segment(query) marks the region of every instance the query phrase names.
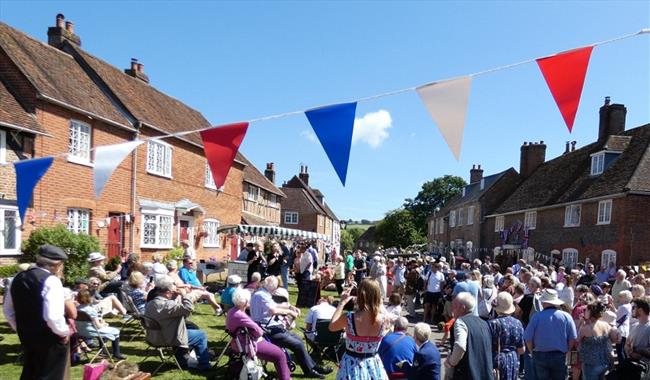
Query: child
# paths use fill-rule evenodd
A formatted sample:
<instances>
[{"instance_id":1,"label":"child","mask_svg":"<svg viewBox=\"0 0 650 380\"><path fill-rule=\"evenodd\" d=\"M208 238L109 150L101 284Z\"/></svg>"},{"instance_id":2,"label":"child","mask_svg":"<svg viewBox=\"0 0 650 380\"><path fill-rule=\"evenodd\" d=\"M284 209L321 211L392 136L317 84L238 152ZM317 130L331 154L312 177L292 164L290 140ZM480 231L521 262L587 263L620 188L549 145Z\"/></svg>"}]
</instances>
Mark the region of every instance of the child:
<instances>
[{"instance_id":1,"label":"child","mask_svg":"<svg viewBox=\"0 0 650 380\"><path fill-rule=\"evenodd\" d=\"M401 302L402 304L402 299L399 293L392 293L389 299L389 304L386 310L388 314L391 321L395 321L397 319L401 317L402 309Z\"/></svg>"},{"instance_id":2,"label":"child","mask_svg":"<svg viewBox=\"0 0 650 380\"><path fill-rule=\"evenodd\" d=\"M444 333L442 338L441 341L441 347L445 348L446 344L449 339L450 335L450 332L455 322L456 319L457 318L453 317L444 323L443 329Z\"/></svg>"}]
</instances>

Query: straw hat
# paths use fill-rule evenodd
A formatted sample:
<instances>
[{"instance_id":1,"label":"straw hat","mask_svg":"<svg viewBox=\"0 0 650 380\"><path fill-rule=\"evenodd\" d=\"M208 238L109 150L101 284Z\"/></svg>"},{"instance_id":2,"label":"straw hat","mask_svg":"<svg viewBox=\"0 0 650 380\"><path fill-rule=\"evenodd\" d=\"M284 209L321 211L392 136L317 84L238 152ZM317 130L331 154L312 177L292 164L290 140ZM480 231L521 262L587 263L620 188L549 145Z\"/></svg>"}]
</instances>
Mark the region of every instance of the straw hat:
<instances>
[{"instance_id":1,"label":"straw hat","mask_svg":"<svg viewBox=\"0 0 650 380\"><path fill-rule=\"evenodd\" d=\"M556 291L552 289L545 289L542 293L540 300L543 303L559 306L565 303L560 299L559 299L557 291Z\"/></svg>"},{"instance_id":2,"label":"straw hat","mask_svg":"<svg viewBox=\"0 0 650 380\"><path fill-rule=\"evenodd\" d=\"M496 299L496 304L493 309L498 313L504 315L509 315L515 312L515 308L512 296L506 292L499 292Z\"/></svg>"},{"instance_id":3,"label":"straw hat","mask_svg":"<svg viewBox=\"0 0 650 380\"><path fill-rule=\"evenodd\" d=\"M107 257L103 256L100 252L94 252L90 253L88 258L88 262L94 262L102 260L103 260Z\"/></svg>"}]
</instances>

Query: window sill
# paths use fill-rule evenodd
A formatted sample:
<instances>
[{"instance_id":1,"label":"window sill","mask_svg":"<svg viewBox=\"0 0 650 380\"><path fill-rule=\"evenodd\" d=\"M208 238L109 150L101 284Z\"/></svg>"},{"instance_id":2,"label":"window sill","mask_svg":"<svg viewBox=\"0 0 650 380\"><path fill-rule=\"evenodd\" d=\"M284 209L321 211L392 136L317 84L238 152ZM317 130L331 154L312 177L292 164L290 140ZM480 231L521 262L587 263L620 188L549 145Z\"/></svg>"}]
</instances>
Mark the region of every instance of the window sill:
<instances>
[{"instance_id":1,"label":"window sill","mask_svg":"<svg viewBox=\"0 0 650 380\"><path fill-rule=\"evenodd\" d=\"M163 245L140 245L141 249L173 249L173 245L167 245L169 246Z\"/></svg>"},{"instance_id":2,"label":"window sill","mask_svg":"<svg viewBox=\"0 0 650 380\"><path fill-rule=\"evenodd\" d=\"M7 250L9 249L5 249L1 251L0 252L0 256L19 256L23 253L18 250L16 249Z\"/></svg>"},{"instance_id":3,"label":"window sill","mask_svg":"<svg viewBox=\"0 0 650 380\"><path fill-rule=\"evenodd\" d=\"M167 179L172 179L174 178L170 175L166 175L159 173L154 172L147 170L147 173L151 175Z\"/></svg>"},{"instance_id":4,"label":"window sill","mask_svg":"<svg viewBox=\"0 0 650 380\"><path fill-rule=\"evenodd\" d=\"M220 248L220 245L205 244L204 243L203 248Z\"/></svg>"},{"instance_id":5,"label":"window sill","mask_svg":"<svg viewBox=\"0 0 650 380\"><path fill-rule=\"evenodd\" d=\"M578 225L565 225L562 227L567 228L571 228L580 227L579 223Z\"/></svg>"},{"instance_id":6,"label":"window sill","mask_svg":"<svg viewBox=\"0 0 650 380\"><path fill-rule=\"evenodd\" d=\"M94 163L89 161L72 156L68 156L67 158L67 162L83 166L94 168Z\"/></svg>"},{"instance_id":7,"label":"window sill","mask_svg":"<svg viewBox=\"0 0 650 380\"><path fill-rule=\"evenodd\" d=\"M608 222L599 222L595 225L610 225L611 223L611 221L606 221Z\"/></svg>"}]
</instances>

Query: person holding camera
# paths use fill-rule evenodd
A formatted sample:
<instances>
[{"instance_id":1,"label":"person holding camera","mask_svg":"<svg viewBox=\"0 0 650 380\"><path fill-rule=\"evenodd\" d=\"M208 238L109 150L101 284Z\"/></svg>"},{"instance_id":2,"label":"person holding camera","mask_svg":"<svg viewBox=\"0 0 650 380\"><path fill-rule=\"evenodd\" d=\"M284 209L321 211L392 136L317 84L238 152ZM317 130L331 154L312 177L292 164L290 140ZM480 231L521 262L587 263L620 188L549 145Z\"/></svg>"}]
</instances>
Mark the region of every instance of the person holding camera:
<instances>
[{"instance_id":1,"label":"person holding camera","mask_svg":"<svg viewBox=\"0 0 650 380\"><path fill-rule=\"evenodd\" d=\"M246 260L248 265L247 276L247 282L251 281L252 274L256 272L260 273L263 277L266 272L267 262L264 256L264 244L259 241L255 243L253 250L249 251Z\"/></svg>"}]
</instances>

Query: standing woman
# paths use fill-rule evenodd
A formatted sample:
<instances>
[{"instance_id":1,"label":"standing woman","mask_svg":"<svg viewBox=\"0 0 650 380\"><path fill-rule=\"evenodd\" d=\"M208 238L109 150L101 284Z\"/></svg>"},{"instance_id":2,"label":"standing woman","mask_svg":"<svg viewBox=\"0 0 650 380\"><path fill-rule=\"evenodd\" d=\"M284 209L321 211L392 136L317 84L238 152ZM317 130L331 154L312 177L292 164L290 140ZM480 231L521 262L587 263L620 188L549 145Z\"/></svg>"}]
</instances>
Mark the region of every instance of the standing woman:
<instances>
[{"instance_id":1,"label":"standing woman","mask_svg":"<svg viewBox=\"0 0 650 380\"><path fill-rule=\"evenodd\" d=\"M346 304L355 298L350 296L351 288L343 292L340 302L333 316L329 326L330 331L346 330L345 344L346 351L341 360L336 379L341 380L353 379L358 380L387 380L388 378L380 358L377 353L381 341L385 332L386 318L381 312L382 301L380 288L377 281L369 279L364 279L357 289L356 306L355 311L344 315L343 310Z\"/></svg>"},{"instance_id":2,"label":"standing woman","mask_svg":"<svg viewBox=\"0 0 650 380\"><path fill-rule=\"evenodd\" d=\"M343 284L345 280L345 265L341 256L336 256L335 260L334 273L334 278L336 286L337 291L340 296L343 291Z\"/></svg>"},{"instance_id":3,"label":"standing woman","mask_svg":"<svg viewBox=\"0 0 650 380\"><path fill-rule=\"evenodd\" d=\"M379 282L382 302L387 296L387 267L385 262L385 258L381 257L376 265L376 271L377 281Z\"/></svg>"},{"instance_id":4,"label":"standing woman","mask_svg":"<svg viewBox=\"0 0 650 380\"><path fill-rule=\"evenodd\" d=\"M616 326L621 337L620 343L616 344L616 352L620 363L627 358L627 354L624 349L625 343L630 332L632 313L632 307L631 302L633 298L631 292L627 290L619 292L617 303L620 305L617 310L616 317Z\"/></svg>"},{"instance_id":5,"label":"standing woman","mask_svg":"<svg viewBox=\"0 0 650 380\"><path fill-rule=\"evenodd\" d=\"M498 379L505 380L516 380L518 375L519 363L519 357L524 353L523 326L520 321L511 316L515 310L512 296L506 292L502 292L497 295L494 310L497 314L497 318L487 321L492 339L493 368L500 373Z\"/></svg>"},{"instance_id":6,"label":"standing woman","mask_svg":"<svg viewBox=\"0 0 650 380\"><path fill-rule=\"evenodd\" d=\"M588 304L586 315L586 321L580 329L578 334L579 350L582 366L582 378L585 380L602 380L610 364L610 357L612 343L618 343L619 337L618 331L607 323L600 320L606 309L605 305L599 302Z\"/></svg>"}]
</instances>

